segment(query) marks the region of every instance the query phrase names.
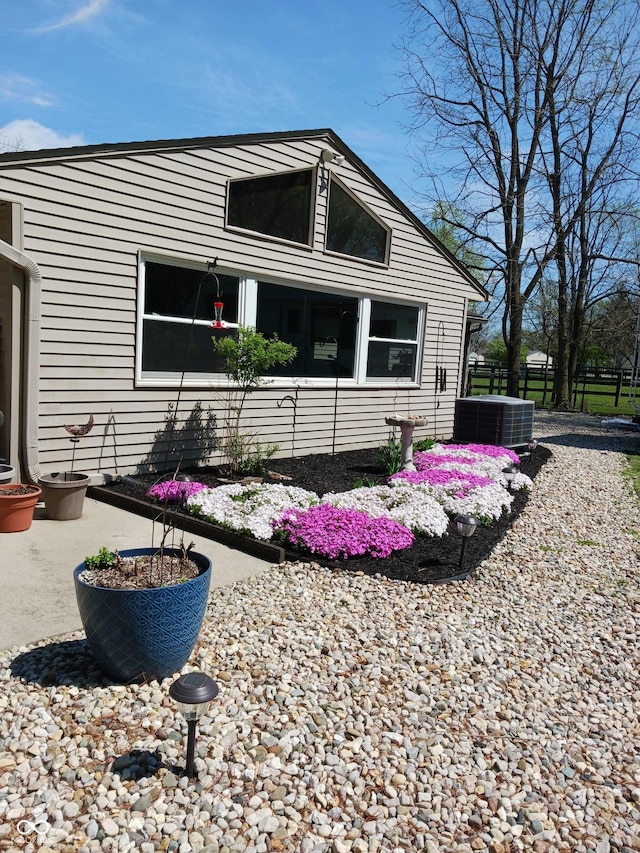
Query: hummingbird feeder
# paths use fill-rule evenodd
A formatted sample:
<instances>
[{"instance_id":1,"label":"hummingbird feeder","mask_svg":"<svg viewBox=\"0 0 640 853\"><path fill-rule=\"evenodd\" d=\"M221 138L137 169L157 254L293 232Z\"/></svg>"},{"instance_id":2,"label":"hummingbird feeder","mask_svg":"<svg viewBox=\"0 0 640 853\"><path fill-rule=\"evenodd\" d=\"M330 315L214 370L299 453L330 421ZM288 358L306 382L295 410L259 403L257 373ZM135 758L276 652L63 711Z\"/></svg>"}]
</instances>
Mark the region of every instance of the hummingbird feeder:
<instances>
[{"instance_id":1,"label":"hummingbird feeder","mask_svg":"<svg viewBox=\"0 0 640 853\"><path fill-rule=\"evenodd\" d=\"M221 292L219 279L213 270L215 269L217 259L213 263L208 261L207 268L207 273L215 279L216 285L216 298L214 302L214 316L209 328L220 329L226 328L226 323L222 317L224 305Z\"/></svg>"}]
</instances>

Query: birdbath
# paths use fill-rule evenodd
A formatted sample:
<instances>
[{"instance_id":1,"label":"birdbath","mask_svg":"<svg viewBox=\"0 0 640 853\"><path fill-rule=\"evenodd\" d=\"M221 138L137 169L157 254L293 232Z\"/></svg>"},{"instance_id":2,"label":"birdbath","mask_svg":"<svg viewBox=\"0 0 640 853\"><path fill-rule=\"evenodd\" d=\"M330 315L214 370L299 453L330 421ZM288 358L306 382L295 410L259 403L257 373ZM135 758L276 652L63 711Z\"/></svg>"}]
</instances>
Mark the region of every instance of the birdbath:
<instances>
[{"instance_id":1,"label":"birdbath","mask_svg":"<svg viewBox=\"0 0 640 853\"><path fill-rule=\"evenodd\" d=\"M402 415L395 413L393 415L384 417L386 424L394 426L399 426L401 430L401 446L402 470L416 471L413 461L413 434L416 426L423 426L427 424L427 418L419 415Z\"/></svg>"}]
</instances>

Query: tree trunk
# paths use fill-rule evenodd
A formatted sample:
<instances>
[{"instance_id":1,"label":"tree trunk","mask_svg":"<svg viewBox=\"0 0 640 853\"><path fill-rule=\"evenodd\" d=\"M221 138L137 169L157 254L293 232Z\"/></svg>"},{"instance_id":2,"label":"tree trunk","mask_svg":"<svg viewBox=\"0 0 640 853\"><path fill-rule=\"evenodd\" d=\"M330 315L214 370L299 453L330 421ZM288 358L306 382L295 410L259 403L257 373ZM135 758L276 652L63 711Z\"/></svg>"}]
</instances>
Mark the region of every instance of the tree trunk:
<instances>
[{"instance_id":1,"label":"tree trunk","mask_svg":"<svg viewBox=\"0 0 640 853\"><path fill-rule=\"evenodd\" d=\"M507 395L513 397L520 397L520 378L522 343L522 319L523 301L519 293L519 288L513 287L518 290L518 294L512 293L511 304L509 314L509 323L508 336L506 341L507 349Z\"/></svg>"}]
</instances>

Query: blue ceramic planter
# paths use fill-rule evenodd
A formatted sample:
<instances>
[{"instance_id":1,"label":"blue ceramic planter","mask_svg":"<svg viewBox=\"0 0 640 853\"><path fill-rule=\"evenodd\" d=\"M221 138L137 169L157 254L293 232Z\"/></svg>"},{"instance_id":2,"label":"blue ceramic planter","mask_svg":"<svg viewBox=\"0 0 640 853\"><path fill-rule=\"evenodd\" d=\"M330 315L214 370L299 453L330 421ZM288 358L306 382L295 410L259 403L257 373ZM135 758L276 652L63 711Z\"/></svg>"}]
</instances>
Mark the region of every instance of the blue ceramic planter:
<instances>
[{"instance_id":1,"label":"blue ceramic planter","mask_svg":"<svg viewBox=\"0 0 640 853\"><path fill-rule=\"evenodd\" d=\"M74 569L74 582L80 615L90 648L102 670L116 681L129 683L160 679L173 675L185 665L194 647L203 622L208 597L211 572L211 559L201 554L191 552L190 556L202 571L199 576L184 583L160 588L136 590L118 590L95 587L83 582L79 576L85 568L84 562ZM119 551L123 557L153 554L158 549L145 548ZM176 550L167 549L168 553L177 554Z\"/></svg>"}]
</instances>

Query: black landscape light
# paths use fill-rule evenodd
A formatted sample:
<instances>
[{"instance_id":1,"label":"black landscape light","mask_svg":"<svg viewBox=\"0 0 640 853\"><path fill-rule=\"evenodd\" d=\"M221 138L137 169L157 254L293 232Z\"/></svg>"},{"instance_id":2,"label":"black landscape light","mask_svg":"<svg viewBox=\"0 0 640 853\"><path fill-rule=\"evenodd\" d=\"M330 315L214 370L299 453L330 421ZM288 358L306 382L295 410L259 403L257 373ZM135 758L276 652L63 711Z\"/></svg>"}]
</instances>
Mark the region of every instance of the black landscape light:
<instances>
[{"instance_id":1,"label":"black landscape light","mask_svg":"<svg viewBox=\"0 0 640 853\"><path fill-rule=\"evenodd\" d=\"M466 547L468 539L473 535L480 521L476 517L469 515L458 515L455 520L457 531L462 538L459 566L461 573L464 567L464 560Z\"/></svg>"},{"instance_id":2,"label":"black landscape light","mask_svg":"<svg viewBox=\"0 0 640 853\"><path fill-rule=\"evenodd\" d=\"M511 487L515 477L518 472L517 467L510 465L501 470L503 474L507 483L507 487L509 491L511 491Z\"/></svg>"},{"instance_id":3,"label":"black landscape light","mask_svg":"<svg viewBox=\"0 0 640 853\"><path fill-rule=\"evenodd\" d=\"M209 676L201 672L192 672L180 676L170 687L169 694L176 703L179 710L187 721L188 729L185 775L192 779L195 775L194 770L195 737L197 721L207 712L210 702L218 695L218 686Z\"/></svg>"}]
</instances>

